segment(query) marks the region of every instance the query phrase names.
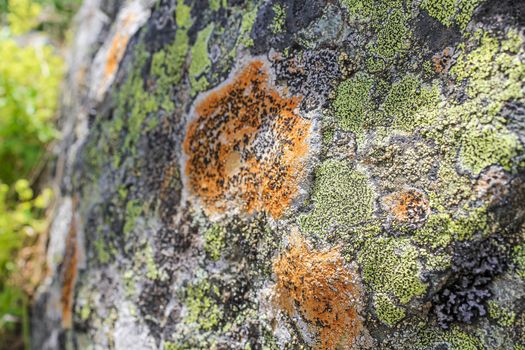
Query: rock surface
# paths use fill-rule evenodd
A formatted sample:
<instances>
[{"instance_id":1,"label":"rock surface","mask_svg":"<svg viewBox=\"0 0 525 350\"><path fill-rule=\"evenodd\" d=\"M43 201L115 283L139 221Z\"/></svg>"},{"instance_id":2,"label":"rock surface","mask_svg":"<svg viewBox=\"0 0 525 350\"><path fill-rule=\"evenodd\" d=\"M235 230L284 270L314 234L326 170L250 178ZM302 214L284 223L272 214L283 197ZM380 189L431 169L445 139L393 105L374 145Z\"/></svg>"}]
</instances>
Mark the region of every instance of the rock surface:
<instances>
[{"instance_id":1,"label":"rock surface","mask_svg":"<svg viewBox=\"0 0 525 350\"><path fill-rule=\"evenodd\" d=\"M32 312L34 349L478 349L525 350L525 2L517 0L270 0L266 1L202 0L86 0L78 16L62 110L63 141L57 149L56 177L60 187L48 252L49 277L41 287Z\"/></svg>"}]
</instances>

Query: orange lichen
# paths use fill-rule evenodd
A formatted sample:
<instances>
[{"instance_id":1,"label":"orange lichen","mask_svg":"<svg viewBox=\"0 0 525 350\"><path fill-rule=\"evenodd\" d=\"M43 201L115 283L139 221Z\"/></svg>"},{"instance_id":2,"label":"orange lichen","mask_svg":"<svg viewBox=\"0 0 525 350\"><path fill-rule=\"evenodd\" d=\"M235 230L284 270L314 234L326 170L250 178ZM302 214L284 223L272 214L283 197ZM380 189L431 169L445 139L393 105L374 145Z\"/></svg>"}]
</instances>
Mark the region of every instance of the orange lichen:
<instances>
[{"instance_id":1,"label":"orange lichen","mask_svg":"<svg viewBox=\"0 0 525 350\"><path fill-rule=\"evenodd\" d=\"M246 212L265 211L277 218L281 216L297 193L298 183L305 173L304 159L308 151L307 138L310 131L311 122L302 118L296 112L300 98L296 97L286 98L270 87L268 73L262 61L256 60L247 65L230 83L211 92L196 105L195 111L196 117L189 125L184 144L184 150L188 157L186 168L190 191L199 196L208 212L213 213L221 213L233 209L239 209Z\"/></svg>"},{"instance_id":2,"label":"orange lichen","mask_svg":"<svg viewBox=\"0 0 525 350\"><path fill-rule=\"evenodd\" d=\"M291 245L289 250L280 255L273 264L273 270L277 279L275 289L275 301L279 307L292 317L298 313L308 322L311 330L317 333L319 339L316 345L317 349L348 349L355 345L362 330L362 323L358 313L360 309L360 290L355 278L356 273L344 266L344 262L337 249L322 251L312 250L300 235L296 234L291 237Z\"/></svg>"},{"instance_id":3,"label":"orange lichen","mask_svg":"<svg viewBox=\"0 0 525 350\"><path fill-rule=\"evenodd\" d=\"M66 241L66 247L62 270L62 287L61 300L62 322L63 328L71 328L72 324L72 315L74 291L77 276L78 254L77 229L74 214L73 216L70 225Z\"/></svg>"},{"instance_id":4,"label":"orange lichen","mask_svg":"<svg viewBox=\"0 0 525 350\"><path fill-rule=\"evenodd\" d=\"M409 189L391 194L386 197L384 201L387 206L397 221L403 222L414 223L412 224L423 222L427 217L429 213L429 203L424 193L413 189Z\"/></svg>"},{"instance_id":5,"label":"orange lichen","mask_svg":"<svg viewBox=\"0 0 525 350\"><path fill-rule=\"evenodd\" d=\"M434 69L436 73L447 73L452 64L452 58L454 51L454 49L450 47L446 47L441 53L435 54L432 58L432 60L434 64Z\"/></svg>"}]
</instances>

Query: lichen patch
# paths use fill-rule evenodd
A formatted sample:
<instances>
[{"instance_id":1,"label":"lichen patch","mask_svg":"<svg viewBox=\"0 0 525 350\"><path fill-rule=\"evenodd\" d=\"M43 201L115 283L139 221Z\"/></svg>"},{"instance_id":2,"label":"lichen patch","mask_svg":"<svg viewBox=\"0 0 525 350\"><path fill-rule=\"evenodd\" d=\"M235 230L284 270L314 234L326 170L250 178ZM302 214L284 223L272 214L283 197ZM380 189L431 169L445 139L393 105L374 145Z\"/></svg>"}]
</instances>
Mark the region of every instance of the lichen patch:
<instances>
[{"instance_id":1,"label":"lichen patch","mask_svg":"<svg viewBox=\"0 0 525 350\"><path fill-rule=\"evenodd\" d=\"M285 97L269 84L269 72L261 60L254 60L246 65L230 82L210 92L197 103L194 110L194 119L189 123L184 144L184 150L187 156L186 168L185 172L188 180L189 191L200 198L204 207L208 213L223 213L230 210L251 213L265 211L275 218L281 217L297 194L299 182L305 175L305 161L309 150L308 141L312 122L301 117L298 113L299 96Z\"/></svg>"},{"instance_id":2,"label":"lichen patch","mask_svg":"<svg viewBox=\"0 0 525 350\"><path fill-rule=\"evenodd\" d=\"M299 234L294 234L291 238L291 247L275 259L273 269L277 280L274 288L276 305L293 318L297 313L308 322L310 330L318 335L317 349L349 349L358 343L363 327L359 314L361 294L356 277L356 272L345 267L342 257L337 249L322 251L311 249Z\"/></svg>"},{"instance_id":3,"label":"lichen patch","mask_svg":"<svg viewBox=\"0 0 525 350\"><path fill-rule=\"evenodd\" d=\"M413 189L409 189L390 194L384 198L385 205L396 220L396 221L405 223L416 224L421 223L425 221L430 212L430 207L429 202L426 196L423 192Z\"/></svg>"}]
</instances>

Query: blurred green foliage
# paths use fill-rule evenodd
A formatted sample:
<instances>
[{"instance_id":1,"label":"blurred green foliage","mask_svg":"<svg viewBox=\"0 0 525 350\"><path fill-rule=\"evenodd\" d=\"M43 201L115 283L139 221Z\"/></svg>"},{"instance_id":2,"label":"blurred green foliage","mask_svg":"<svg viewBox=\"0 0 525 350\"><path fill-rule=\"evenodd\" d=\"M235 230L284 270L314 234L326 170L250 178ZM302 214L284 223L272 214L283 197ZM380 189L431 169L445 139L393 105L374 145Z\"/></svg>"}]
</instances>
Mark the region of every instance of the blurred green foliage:
<instances>
[{"instance_id":1,"label":"blurred green foliage","mask_svg":"<svg viewBox=\"0 0 525 350\"><path fill-rule=\"evenodd\" d=\"M28 295L35 286L23 279L32 271L20 271L36 264L20 263L19 253L34 246L38 236L46 230L47 224L45 212L52 198L52 192L47 188L35 194L36 185L32 183L37 177L45 161L47 145L59 136L54 121L58 103L59 91L65 64L57 48L65 37L66 29L78 4L79 0L0 0L0 187L0 349L14 349L28 346Z\"/></svg>"}]
</instances>

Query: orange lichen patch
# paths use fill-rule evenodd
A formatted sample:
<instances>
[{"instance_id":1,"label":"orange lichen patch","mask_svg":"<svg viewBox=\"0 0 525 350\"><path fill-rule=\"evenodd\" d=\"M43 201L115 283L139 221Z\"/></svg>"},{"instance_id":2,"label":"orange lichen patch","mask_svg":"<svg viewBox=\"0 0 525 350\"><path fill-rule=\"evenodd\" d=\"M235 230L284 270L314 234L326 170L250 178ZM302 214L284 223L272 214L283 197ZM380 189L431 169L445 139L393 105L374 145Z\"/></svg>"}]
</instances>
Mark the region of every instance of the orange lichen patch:
<instances>
[{"instance_id":1,"label":"orange lichen patch","mask_svg":"<svg viewBox=\"0 0 525 350\"><path fill-rule=\"evenodd\" d=\"M66 242L66 247L62 270L61 310L62 312L62 326L66 329L71 328L72 324L72 315L74 291L77 275L78 259L79 251L78 253L77 231L75 219L73 214Z\"/></svg>"},{"instance_id":2,"label":"orange lichen patch","mask_svg":"<svg viewBox=\"0 0 525 350\"><path fill-rule=\"evenodd\" d=\"M362 323L358 314L360 307L360 290L355 278L356 273L346 268L342 258L337 249L325 251L317 251L310 248L300 235L296 234L291 237L291 247L274 261L273 270L277 279L275 290L275 303L293 318L298 312L308 323L312 331L318 333L317 349L348 349L355 345L362 330Z\"/></svg>"},{"instance_id":3,"label":"orange lichen patch","mask_svg":"<svg viewBox=\"0 0 525 350\"><path fill-rule=\"evenodd\" d=\"M447 73L452 63L452 58L454 51L454 49L450 47L446 47L441 53L437 54L435 54L432 58L432 60L434 64L434 69L436 73Z\"/></svg>"},{"instance_id":4,"label":"orange lichen patch","mask_svg":"<svg viewBox=\"0 0 525 350\"><path fill-rule=\"evenodd\" d=\"M384 202L397 221L403 222L414 223L412 224L423 222L427 218L430 209L428 200L423 192L412 189L396 192L385 197Z\"/></svg>"},{"instance_id":5,"label":"orange lichen patch","mask_svg":"<svg viewBox=\"0 0 525 350\"><path fill-rule=\"evenodd\" d=\"M278 219L290 204L297 192L298 183L305 173L304 161L308 151L307 137L310 131L311 122L302 118L296 112L300 97L286 98L270 87L268 73L262 61L256 60L247 65L230 83L211 92L195 106L196 117L189 125L184 144L184 149L188 157L186 168L190 191L199 196L208 212L213 213L221 213L233 209L239 209L246 212L265 211Z\"/></svg>"}]
</instances>

